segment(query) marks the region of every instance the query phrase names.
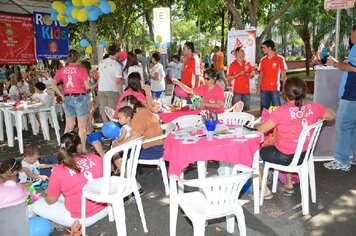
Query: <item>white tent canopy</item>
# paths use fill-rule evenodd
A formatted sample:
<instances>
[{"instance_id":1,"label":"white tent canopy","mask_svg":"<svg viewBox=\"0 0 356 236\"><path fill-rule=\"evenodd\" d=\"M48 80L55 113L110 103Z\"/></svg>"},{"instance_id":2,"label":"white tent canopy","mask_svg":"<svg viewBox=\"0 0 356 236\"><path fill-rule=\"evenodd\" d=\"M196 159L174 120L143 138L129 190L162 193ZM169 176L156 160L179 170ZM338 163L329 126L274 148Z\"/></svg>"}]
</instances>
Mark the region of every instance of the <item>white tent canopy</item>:
<instances>
[{"instance_id":1,"label":"white tent canopy","mask_svg":"<svg viewBox=\"0 0 356 236\"><path fill-rule=\"evenodd\" d=\"M26 14L32 14L34 10L35 11L42 12L50 12L51 2L53 1L49 0L0 0L0 11L5 12L15 13Z\"/></svg>"}]
</instances>

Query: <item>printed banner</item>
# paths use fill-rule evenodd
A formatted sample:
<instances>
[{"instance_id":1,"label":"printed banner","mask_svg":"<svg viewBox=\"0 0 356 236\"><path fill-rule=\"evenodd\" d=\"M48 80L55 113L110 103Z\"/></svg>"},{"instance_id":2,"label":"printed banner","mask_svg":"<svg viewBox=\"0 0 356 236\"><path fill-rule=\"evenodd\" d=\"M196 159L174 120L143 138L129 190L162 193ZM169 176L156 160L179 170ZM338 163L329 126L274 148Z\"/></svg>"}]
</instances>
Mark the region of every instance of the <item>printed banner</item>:
<instances>
[{"instance_id":1,"label":"printed banner","mask_svg":"<svg viewBox=\"0 0 356 236\"><path fill-rule=\"evenodd\" d=\"M170 9L168 8L154 8L153 10L153 14L154 36L155 46L160 48L160 53L163 54L167 54L167 48L171 47L170 46L171 39L170 14Z\"/></svg>"},{"instance_id":2,"label":"printed banner","mask_svg":"<svg viewBox=\"0 0 356 236\"><path fill-rule=\"evenodd\" d=\"M15 65L36 64L34 41L33 23L33 19L31 15L26 15L6 13L0 13L0 65Z\"/></svg>"},{"instance_id":3,"label":"printed banner","mask_svg":"<svg viewBox=\"0 0 356 236\"><path fill-rule=\"evenodd\" d=\"M256 46L256 29L252 29L248 30L237 30L229 31L228 34L227 58L227 60L229 65L236 59L232 53L236 48L240 46L244 46L245 52L245 59L250 62L252 66L255 66Z\"/></svg>"},{"instance_id":4,"label":"printed banner","mask_svg":"<svg viewBox=\"0 0 356 236\"><path fill-rule=\"evenodd\" d=\"M61 26L58 21L53 21L48 13L33 12L35 31L36 39L36 51L37 59L60 60L67 58L67 54L69 50L69 31L67 26Z\"/></svg>"},{"instance_id":5,"label":"printed banner","mask_svg":"<svg viewBox=\"0 0 356 236\"><path fill-rule=\"evenodd\" d=\"M325 0L324 3L324 9L327 10L336 10L345 9L349 9L354 7L354 0Z\"/></svg>"}]
</instances>

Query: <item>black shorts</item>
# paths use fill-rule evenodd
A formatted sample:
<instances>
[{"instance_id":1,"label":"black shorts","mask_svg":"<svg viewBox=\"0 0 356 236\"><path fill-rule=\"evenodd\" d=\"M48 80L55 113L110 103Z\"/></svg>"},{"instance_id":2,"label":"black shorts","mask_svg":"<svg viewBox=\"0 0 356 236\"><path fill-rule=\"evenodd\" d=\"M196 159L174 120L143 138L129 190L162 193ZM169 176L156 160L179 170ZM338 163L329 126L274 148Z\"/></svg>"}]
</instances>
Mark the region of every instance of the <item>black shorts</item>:
<instances>
[{"instance_id":1,"label":"black shorts","mask_svg":"<svg viewBox=\"0 0 356 236\"><path fill-rule=\"evenodd\" d=\"M269 146L265 147L262 147L260 150L260 155L262 160L265 161L276 164L287 166L292 162L294 155L295 154L285 154L281 152L274 146ZM298 165L301 165L305 157L306 152L305 151L301 153L301 156L298 162Z\"/></svg>"}]
</instances>

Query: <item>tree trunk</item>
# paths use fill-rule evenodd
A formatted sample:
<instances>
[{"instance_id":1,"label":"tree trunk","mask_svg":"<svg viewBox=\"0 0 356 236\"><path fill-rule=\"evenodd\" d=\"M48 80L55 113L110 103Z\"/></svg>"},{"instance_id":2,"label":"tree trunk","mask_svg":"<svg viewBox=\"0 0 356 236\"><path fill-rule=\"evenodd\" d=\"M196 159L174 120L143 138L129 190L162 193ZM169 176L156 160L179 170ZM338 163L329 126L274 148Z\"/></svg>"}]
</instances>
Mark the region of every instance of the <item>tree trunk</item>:
<instances>
[{"instance_id":1,"label":"tree trunk","mask_svg":"<svg viewBox=\"0 0 356 236\"><path fill-rule=\"evenodd\" d=\"M151 35L151 39L154 43L154 35L153 28L153 24L150 18L148 10L145 14L145 18L149 29L150 37Z\"/></svg>"},{"instance_id":2,"label":"tree trunk","mask_svg":"<svg viewBox=\"0 0 356 236\"><path fill-rule=\"evenodd\" d=\"M302 30L297 31L299 35L303 41L305 46L305 53L306 57L305 61L306 69L306 75L309 76L310 74L310 64L312 52L311 51L310 37L310 33L308 29L308 26L304 26Z\"/></svg>"},{"instance_id":3,"label":"tree trunk","mask_svg":"<svg viewBox=\"0 0 356 236\"><path fill-rule=\"evenodd\" d=\"M222 52L225 51L225 39L224 35L225 36L224 32L225 18L225 13L223 10L220 15L221 15L221 50Z\"/></svg>"},{"instance_id":4,"label":"tree trunk","mask_svg":"<svg viewBox=\"0 0 356 236\"><path fill-rule=\"evenodd\" d=\"M228 7L234 18L236 30L240 30L244 29L244 23L243 25L241 14L238 12L236 7L233 1L234 0L224 0Z\"/></svg>"}]
</instances>

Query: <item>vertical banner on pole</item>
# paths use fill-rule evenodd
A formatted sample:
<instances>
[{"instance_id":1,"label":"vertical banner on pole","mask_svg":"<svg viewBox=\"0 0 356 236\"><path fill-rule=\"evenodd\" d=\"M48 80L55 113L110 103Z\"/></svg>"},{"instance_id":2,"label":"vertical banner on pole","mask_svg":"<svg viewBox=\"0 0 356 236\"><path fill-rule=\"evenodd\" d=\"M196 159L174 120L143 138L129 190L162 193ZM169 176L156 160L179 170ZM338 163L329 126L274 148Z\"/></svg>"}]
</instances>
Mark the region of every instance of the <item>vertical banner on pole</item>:
<instances>
[{"instance_id":1,"label":"vertical banner on pole","mask_svg":"<svg viewBox=\"0 0 356 236\"><path fill-rule=\"evenodd\" d=\"M170 48L171 37L170 20L170 8L154 8L153 11L153 15L154 15L153 19L154 31L154 38L155 46L160 48L160 53L162 54L166 54L167 52L167 48Z\"/></svg>"},{"instance_id":2,"label":"vertical banner on pole","mask_svg":"<svg viewBox=\"0 0 356 236\"><path fill-rule=\"evenodd\" d=\"M33 13L36 38L36 51L37 59L59 60L67 58L67 54L69 50L69 31L67 26L61 26L58 21L53 21L48 13L35 12Z\"/></svg>"},{"instance_id":3,"label":"vertical banner on pole","mask_svg":"<svg viewBox=\"0 0 356 236\"><path fill-rule=\"evenodd\" d=\"M354 0L324 0L324 9L327 10L334 10L349 9L354 7Z\"/></svg>"},{"instance_id":4,"label":"vertical banner on pole","mask_svg":"<svg viewBox=\"0 0 356 236\"><path fill-rule=\"evenodd\" d=\"M35 56L34 42L33 21L32 15L26 15L6 13L0 13L0 65L19 64L36 64L37 62Z\"/></svg>"},{"instance_id":5,"label":"vertical banner on pole","mask_svg":"<svg viewBox=\"0 0 356 236\"><path fill-rule=\"evenodd\" d=\"M228 34L227 59L228 65L232 63L235 59L234 55L231 53L237 48L235 47L244 46L245 52L245 56L246 60L250 61L251 65L253 66L255 65L256 45L256 29L252 29L248 30L237 30L229 31Z\"/></svg>"}]
</instances>

